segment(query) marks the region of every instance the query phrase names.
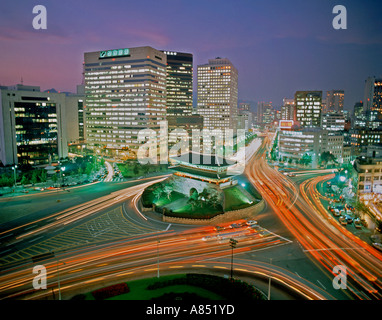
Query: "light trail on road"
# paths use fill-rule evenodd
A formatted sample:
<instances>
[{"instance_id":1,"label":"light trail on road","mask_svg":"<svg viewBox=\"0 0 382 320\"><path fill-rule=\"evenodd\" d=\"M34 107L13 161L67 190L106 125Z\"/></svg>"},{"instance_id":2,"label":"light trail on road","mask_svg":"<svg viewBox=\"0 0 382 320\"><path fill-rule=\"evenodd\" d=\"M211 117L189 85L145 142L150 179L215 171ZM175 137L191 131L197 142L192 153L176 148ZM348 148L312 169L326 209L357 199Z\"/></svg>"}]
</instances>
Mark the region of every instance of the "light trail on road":
<instances>
[{"instance_id":1,"label":"light trail on road","mask_svg":"<svg viewBox=\"0 0 382 320\"><path fill-rule=\"evenodd\" d=\"M157 267L162 272L168 269L182 269L190 267L200 269L202 265L208 265L212 268L218 268L227 269L230 264L226 262L216 261L217 259L231 256L231 249L228 244L229 239L202 241L207 235L214 236L225 234L216 232L213 227L199 227L179 233L169 232L164 232L141 239L119 241L101 246L95 250L78 250L58 256L50 260L38 262L46 267L48 276L48 290L40 291L34 290L32 286L33 275L31 271L32 266L14 269L9 274L0 276L0 294L2 299L8 298L40 299L50 295L52 288L57 288L57 270L59 266L61 290L63 294L77 291L91 284L95 285L107 281L122 281L121 279L139 271L145 273L146 277L157 272ZM291 290L298 292L307 299L322 299L326 297L310 285L302 282L300 278L292 274L285 275L278 267L247 261L246 263L234 263L235 268L259 276L269 277L269 275ZM236 235L240 240L234 251L235 255L246 252L260 250L277 245L288 244L285 240L272 233L265 236L251 228L243 228L235 231ZM159 266L157 262L157 253L159 245ZM225 232L230 237L234 236L232 232Z\"/></svg>"},{"instance_id":2,"label":"light trail on road","mask_svg":"<svg viewBox=\"0 0 382 320\"><path fill-rule=\"evenodd\" d=\"M342 248L358 247L359 243L350 234L335 232L330 229L311 200L319 200L317 194L311 193L309 198L306 194L304 184L299 189L283 175L269 166L266 162L264 154L258 152L246 169L247 176L285 225L312 257L334 276L333 267L339 265L345 265L347 269L347 274L353 281L348 284L348 288L358 299L378 299L382 297L380 280L382 267L380 259L374 255L363 255L362 259L358 258L363 250L348 250ZM267 136L264 140L264 146L270 143ZM297 196L301 193L302 197ZM346 241L342 237L346 238Z\"/></svg>"},{"instance_id":3,"label":"light trail on road","mask_svg":"<svg viewBox=\"0 0 382 320\"><path fill-rule=\"evenodd\" d=\"M5 236L16 230L27 227L30 228L39 221L41 223L46 222L43 226L37 228L21 234L14 238L16 240L23 239L31 236L36 235L51 229L63 226L98 212L106 208L116 204L121 203L133 195L142 191L150 185L164 180L169 175L165 175L164 177L147 182L118 191L102 197L70 208L44 217L8 230L0 232L0 236Z\"/></svg>"}]
</instances>

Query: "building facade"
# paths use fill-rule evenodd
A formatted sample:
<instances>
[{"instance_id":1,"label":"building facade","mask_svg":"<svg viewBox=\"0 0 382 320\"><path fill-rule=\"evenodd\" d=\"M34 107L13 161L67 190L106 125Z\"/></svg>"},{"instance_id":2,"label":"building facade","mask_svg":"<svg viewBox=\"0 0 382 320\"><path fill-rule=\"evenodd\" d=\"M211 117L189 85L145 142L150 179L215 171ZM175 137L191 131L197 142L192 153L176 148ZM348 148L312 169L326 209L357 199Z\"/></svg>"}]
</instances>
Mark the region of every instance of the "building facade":
<instances>
[{"instance_id":1,"label":"building facade","mask_svg":"<svg viewBox=\"0 0 382 320\"><path fill-rule=\"evenodd\" d=\"M323 113L332 112L342 112L344 107L344 90L329 90L331 91L327 91L325 108L323 109Z\"/></svg>"},{"instance_id":2,"label":"building facade","mask_svg":"<svg viewBox=\"0 0 382 320\"><path fill-rule=\"evenodd\" d=\"M41 92L39 87L33 86L16 85L7 89L1 89L0 92L0 159L3 165L24 164L29 164L35 166L46 164L51 160L57 160L61 158L67 157L67 142L66 119L65 104L66 106L66 95L62 93Z\"/></svg>"},{"instance_id":3,"label":"building facade","mask_svg":"<svg viewBox=\"0 0 382 320\"><path fill-rule=\"evenodd\" d=\"M345 118L343 112L332 112L328 113L322 114L321 121L321 125L322 129L330 131L343 131L345 128Z\"/></svg>"},{"instance_id":4,"label":"building facade","mask_svg":"<svg viewBox=\"0 0 382 320\"><path fill-rule=\"evenodd\" d=\"M294 115L295 101L294 99L290 99L284 98L283 101L283 105L281 108L281 120L294 120Z\"/></svg>"},{"instance_id":5,"label":"building facade","mask_svg":"<svg viewBox=\"0 0 382 320\"><path fill-rule=\"evenodd\" d=\"M263 101L258 103L257 108L257 119L259 124L262 125L266 125L271 124L274 120L275 116L275 112L273 107L272 102L263 102Z\"/></svg>"},{"instance_id":6,"label":"building facade","mask_svg":"<svg viewBox=\"0 0 382 320\"><path fill-rule=\"evenodd\" d=\"M321 123L321 119L322 107L321 105L322 101L322 91L297 91L295 94L295 107L294 111L295 113L294 120L298 122L302 127L320 127Z\"/></svg>"},{"instance_id":7,"label":"building facade","mask_svg":"<svg viewBox=\"0 0 382 320\"><path fill-rule=\"evenodd\" d=\"M86 126L87 147L96 151L116 156L123 154L124 150L135 151L143 142L138 139L139 131L145 129L151 129L159 137L160 122L166 119L166 77L167 57L165 53L150 47L137 47L93 52L89 52L84 54Z\"/></svg>"},{"instance_id":8,"label":"building facade","mask_svg":"<svg viewBox=\"0 0 382 320\"><path fill-rule=\"evenodd\" d=\"M167 56L166 79L166 95L167 115L172 116L188 116L192 114L193 104L193 56L191 53L187 53L168 51L163 51Z\"/></svg>"},{"instance_id":9,"label":"building facade","mask_svg":"<svg viewBox=\"0 0 382 320\"><path fill-rule=\"evenodd\" d=\"M364 99L363 102L363 110L366 116L367 123L366 126L371 129L374 129L382 125L382 78L370 77L365 81Z\"/></svg>"},{"instance_id":10,"label":"building facade","mask_svg":"<svg viewBox=\"0 0 382 320\"><path fill-rule=\"evenodd\" d=\"M320 164L321 154L327 151L332 153L341 164L343 161L343 135L339 134L330 133L326 130L323 130L319 128L305 128L301 130L282 130L279 132L278 143L279 158L283 161L290 161L298 162L306 155L311 158L311 167L315 168Z\"/></svg>"},{"instance_id":11,"label":"building facade","mask_svg":"<svg viewBox=\"0 0 382 320\"><path fill-rule=\"evenodd\" d=\"M360 195L367 193L382 193L382 157L376 158L371 157L365 158L360 158L360 157L355 160L354 164L354 168L356 169L358 175L357 194Z\"/></svg>"},{"instance_id":12,"label":"building facade","mask_svg":"<svg viewBox=\"0 0 382 320\"><path fill-rule=\"evenodd\" d=\"M66 119L66 125L67 139L68 143L77 144L81 144L85 143L86 131L86 118L84 112L84 101L85 97L82 88L84 86L77 86L77 94L67 94L66 99L65 107Z\"/></svg>"},{"instance_id":13,"label":"building facade","mask_svg":"<svg viewBox=\"0 0 382 320\"><path fill-rule=\"evenodd\" d=\"M209 130L220 129L231 129L236 131L237 127L238 101L238 71L228 58L209 59L208 64L200 65L197 68L197 106L198 112L204 119L204 128Z\"/></svg>"}]
</instances>

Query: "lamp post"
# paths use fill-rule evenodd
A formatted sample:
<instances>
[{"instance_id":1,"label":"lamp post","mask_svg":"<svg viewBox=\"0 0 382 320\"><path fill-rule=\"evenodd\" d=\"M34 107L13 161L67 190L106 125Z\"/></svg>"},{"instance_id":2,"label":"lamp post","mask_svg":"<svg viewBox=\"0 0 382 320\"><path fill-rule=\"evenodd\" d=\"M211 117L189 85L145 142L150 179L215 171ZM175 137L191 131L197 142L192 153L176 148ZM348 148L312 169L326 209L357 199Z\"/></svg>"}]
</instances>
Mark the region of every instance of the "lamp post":
<instances>
[{"instance_id":1,"label":"lamp post","mask_svg":"<svg viewBox=\"0 0 382 320\"><path fill-rule=\"evenodd\" d=\"M16 179L16 173L17 165L13 165L15 166L12 166L12 168L14 172L14 186L16 189L16 182L17 184Z\"/></svg>"},{"instance_id":2,"label":"lamp post","mask_svg":"<svg viewBox=\"0 0 382 320\"><path fill-rule=\"evenodd\" d=\"M57 262L57 274L58 284L59 300L62 300L61 297L60 280L59 273L59 265L60 261L58 259ZM61 262L65 265L67 264L65 262Z\"/></svg>"},{"instance_id":3,"label":"lamp post","mask_svg":"<svg viewBox=\"0 0 382 320\"><path fill-rule=\"evenodd\" d=\"M271 292L270 294L271 290L271 274L269 275L269 279L268 294L268 300L270 300L270 296ZM270 258L270 264L272 264L272 258Z\"/></svg>"},{"instance_id":4,"label":"lamp post","mask_svg":"<svg viewBox=\"0 0 382 320\"><path fill-rule=\"evenodd\" d=\"M233 249L237 247L236 246L238 242L238 241L232 238L229 241L230 246L232 251L231 252L231 280L233 280Z\"/></svg>"},{"instance_id":5,"label":"lamp post","mask_svg":"<svg viewBox=\"0 0 382 320\"><path fill-rule=\"evenodd\" d=\"M60 171L62 182L62 187L64 184L64 178L65 174L64 176L65 168L66 167L62 167L61 166Z\"/></svg>"},{"instance_id":6,"label":"lamp post","mask_svg":"<svg viewBox=\"0 0 382 320\"><path fill-rule=\"evenodd\" d=\"M159 241L160 243L159 238L159 237L157 234L157 278L161 277L160 276L159 261Z\"/></svg>"}]
</instances>

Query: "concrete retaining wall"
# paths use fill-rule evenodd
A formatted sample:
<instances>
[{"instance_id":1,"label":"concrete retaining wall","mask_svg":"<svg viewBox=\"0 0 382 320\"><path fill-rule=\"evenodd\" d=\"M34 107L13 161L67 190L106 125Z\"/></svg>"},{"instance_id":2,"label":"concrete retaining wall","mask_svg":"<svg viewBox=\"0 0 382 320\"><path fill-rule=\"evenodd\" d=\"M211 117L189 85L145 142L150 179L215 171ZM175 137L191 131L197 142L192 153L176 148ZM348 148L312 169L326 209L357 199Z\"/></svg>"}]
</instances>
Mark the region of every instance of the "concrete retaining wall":
<instances>
[{"instance_id":1,"label":"concrete retaining wall","mask_svg":"<svg viewBox=\"0 0 382 320\"><path fill-rule=\"evenodd\" d=\"M235 220L237 220L252 217L260 212L264 209L265 205L264 200L261 200L260 202L250 207L233 211L229 211L214 217L210 219L192 219L173 217L166 216L162 215L162 219L164 222L175 223L187 224L200 225L212 225L229 222Z\"/></svg>"}]
</instances>

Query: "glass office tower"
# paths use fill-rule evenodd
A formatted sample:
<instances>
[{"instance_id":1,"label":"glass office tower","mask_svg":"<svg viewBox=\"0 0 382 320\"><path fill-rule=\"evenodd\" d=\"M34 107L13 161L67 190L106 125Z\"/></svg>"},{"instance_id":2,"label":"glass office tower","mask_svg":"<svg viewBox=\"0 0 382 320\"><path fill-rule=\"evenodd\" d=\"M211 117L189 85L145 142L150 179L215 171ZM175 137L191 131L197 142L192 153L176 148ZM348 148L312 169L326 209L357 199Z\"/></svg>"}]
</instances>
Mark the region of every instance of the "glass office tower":
<instances>
[{"instance_id":1,"label":"glass office tower","mask_svg":"<svg viewBox=\"0 0 382 320\"><path fill-rule=\"evenodd\" d=\"M215 59L209 59L209 64L199 65L197 69L197 106L199 114L204 117L204 128L211 130L216 129L232 129L236 132L237 125L238 84L238 72L229 59L219 57Z\"/></svg>"},{"instance_id":2,"label":"glass office tower","mask_svg":"<svg viewBox=\"0 0 382 320\"><path fill-rule=\"evenodd\" d=\"M167 83L166 87L167 97L167 116L192 116L193 91L193 56L191 53L187 53L168 51L163 51L167 57Z\"/></svg>"},{"instance_id":3,"label":"glass office tower","mask_svg":"<svg viewBox=\"0 0 382 320\"><path fill-rule=\"evenodd\" d=\"M160 124L166 117L166 69L167 59L164 53L150 47L138 47L85 53L85 91L86 131L88 148L111 155L117 156L124 150L136 150L143 142L138 141L138 132L143 129L151 129L159 133Z\"/></svg>"}]
</instances>

